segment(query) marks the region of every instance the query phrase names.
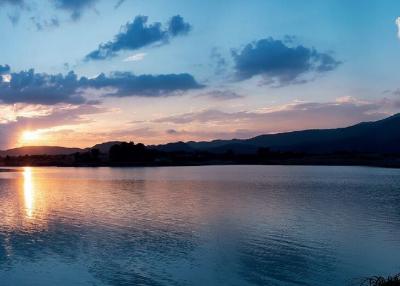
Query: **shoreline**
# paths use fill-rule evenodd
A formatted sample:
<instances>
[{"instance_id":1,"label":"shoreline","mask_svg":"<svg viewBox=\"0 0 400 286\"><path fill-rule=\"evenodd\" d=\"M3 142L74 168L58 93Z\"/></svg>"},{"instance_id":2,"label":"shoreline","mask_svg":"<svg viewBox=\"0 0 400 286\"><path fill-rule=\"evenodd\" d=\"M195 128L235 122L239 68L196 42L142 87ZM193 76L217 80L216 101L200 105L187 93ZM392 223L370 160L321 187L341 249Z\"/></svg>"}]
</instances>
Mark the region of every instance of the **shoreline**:
<instances>
[{"instance_id":1,"label":"shoreline","mask_svg":"<svg viewBox=\"0 0 400 286\"><path fill-rule=\"evenodd\" d=\"M11 167L15 167L14 168L18 166L10 166L10 168L5 168L9 166L1 166L0 169L0 173L15 172L20 172L22 171L18 169L14 169Z\"/></svg>"},{"instance_id":2,"label":"shoreline","mask_svg":"<svg viewBox=\"0 0 400 286\"><path fill-rule=\"evenodd\" d=\"M4 166L0 166L0 172L19 172L22 170L14 168L29 167L46 167L69 168L98 168L102 167L129 168L160 167L185 167L208 166L311 166L342 167L366 167L379 168L400 169L400 162L393 163L383 162L310 162L307 163L303 162L276 162L262 163L240 162L207 162L201 163L187 162L189 163L175 164L151 164L129 163L101 164L27 164Z\"/></svg>"}]
</instances>

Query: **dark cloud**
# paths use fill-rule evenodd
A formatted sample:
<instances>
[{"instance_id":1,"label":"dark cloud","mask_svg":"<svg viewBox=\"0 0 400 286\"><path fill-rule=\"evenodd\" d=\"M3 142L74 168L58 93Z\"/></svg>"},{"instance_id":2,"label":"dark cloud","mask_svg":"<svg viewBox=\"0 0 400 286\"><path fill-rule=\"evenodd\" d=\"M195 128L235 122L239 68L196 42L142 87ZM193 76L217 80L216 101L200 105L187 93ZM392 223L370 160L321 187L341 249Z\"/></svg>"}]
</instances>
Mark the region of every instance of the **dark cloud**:
<instances>
[{"instance_id":1,"label":"dark cloud","mask_svg":"<svg viewBox=\"0 0 400 286\"><path fill-rule=\"evenodd\" d=\"M78 20L81 16L82 14L85 10L93 8L97 1L99 0L52 0L53 3L56 8L59 9L66 11L70 14L72 19L74 20Z\"/></svg>"},{"instance_id":2,"label":"dark cloud","mask_svg":"<svg viewBox=\"0 0 400 286\"><path fill-rule=\"evenodd\" d=\"M174 135L179 133L177 130L173 129L170 129L166 130L166 133L170 135Z\"/></svg>"},{"instance_id":3,"label":"dark cloud","mask_svg":"<svg viewBox=\"0 0 400 286\"><path fill-rule=\"evenodd\" d=\"M90 88L95 89L100 89L109 88L113 90L105 94L109 96L124 97L129 96L148 96L153 97L170 95L187 90L200 88L203 86L198 84L191 74L140 75L136 75L128 72L115 72L108 75L103 74L91 79L84 77L79 78L74 72L70 72L66 75L59 74L51 75L44 73L37 73L32 69L28 71L23 71L16 73L10 73L10 80L0 79L0 101L4 103L21 103L42 104L49 105L59 103L81 104L88 102L83 95L85 90ZM0 66L0 72L9 73L9 66Z\"/></svg>"},{"instance_id":4,"label":"dark cloud","mask_svg":"<svg viewBox=\"0 0 400 286\"><path fill-rule=\"evenodd\" d=\"M304 77L308 74L318 74L333 70L341 63L327 53L323 53L319 52L313 48L308 48L301 45L294 46L290 46L285 42L271 38L267 38L248 44L241 50L232 52L235 65L235 69L236 75L239 80L245 80L257 75L261 75L265 80L265 84L274 84L281 86L290 84L306 82L308 80Z\"/></svg>"},{"instance_id":5,"label":"dark cloud","mask_svg":"<svg viewBox=\"0 0 400 286\"><path fill-rule=\"evenodd\" d=\"M172 17L169 22L168 25L168 30L171 36L185 35L188 34L191 29L192 28L190 24L185 22L183 18L179 15L175 15L177 16Z\"/></svg>"},{"instance_id":6,"label":"dark cloud","mask_svg":"<svg viewBox=\"0 0 400 286\"><path fill-rule=\"evenodd\" d=\"M9 73L10 72L10 68L9 65L0 65L0 75Z\"/></svg>"},{"instance_id":7,"label":"dark cloud","mask_svg":"<svg viewBox=\"0 0 400 286\"><path fill-rule=\"evenodd\" d=\"M125 50L135 50L155 43L164 44L168 42L173 37L186 34L190 31L191 27L188 23L185 23L182 17L177 15L170 19L166 28L163 27L161 23L157 22L147 25L148 17L144 16L139 16L135 17L134 21L130 22L123 26L120 33L116 35L112 41L100 44L98 48L90 53L84 58L87 60L104 60L116 56L118 52Z\"/></svg>"},{"instance_id":8,"label":"dark cloud","mask_svg":"<svg viewBox=\"0 0 400 286\"><path fill-rule=\"evenodd\" d=\"M202 88L203 86L196 82L196 81L192 75L186 73L178 74L154 75L139 75L137 76L128 72L116 72L108 76L102 74L95 78L90 80L86 79L81 80L82 84L87 86L96 88L113 87L117 89L117 93L109 93L108 96L124 97L133 95L142 96L148 96L153 97L171 95L171 93L184 91L194 89Z\"/></svg>"},{"instance_id":9,"label":"dark cloud","mask_svg":"<svg viewBox=\"0 0 400 286\"><path fill-rule=\"evenodd\" d=\"M0 100L4 103L15 103L19 102L37 104L45 104L49 105L63 102L64 103L81 104L86 101L83 96L77 93L78 81L77 76L72 72L71 72L65 76L61 74L54 75L50 75L42 73L37 73L32 69L28 71L23 71L16 73L11 73L11 82L0 81Z\"/></svg>"}]
</instances>

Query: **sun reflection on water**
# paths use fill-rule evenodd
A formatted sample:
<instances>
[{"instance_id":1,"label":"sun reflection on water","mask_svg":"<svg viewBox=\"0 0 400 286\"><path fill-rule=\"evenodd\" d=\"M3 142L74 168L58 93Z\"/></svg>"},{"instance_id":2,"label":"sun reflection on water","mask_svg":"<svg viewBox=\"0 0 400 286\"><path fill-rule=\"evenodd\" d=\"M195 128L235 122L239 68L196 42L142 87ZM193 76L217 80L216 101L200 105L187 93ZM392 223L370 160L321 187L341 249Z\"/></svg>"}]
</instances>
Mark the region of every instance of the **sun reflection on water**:
<instances>
[{"instance_id":1,"label":"sun reflection on water","mask_svg":"<svg viewBox=\"0 0 400 286\"><path fill-rule=\"evenodd\" d=\"M35 203L35 192L32 179L32 168L30 167L24 167L23 178L24 176L24 199L26 214L28 218L32 218L33 216L34 209Z\"/></svg>"}]
</instances>

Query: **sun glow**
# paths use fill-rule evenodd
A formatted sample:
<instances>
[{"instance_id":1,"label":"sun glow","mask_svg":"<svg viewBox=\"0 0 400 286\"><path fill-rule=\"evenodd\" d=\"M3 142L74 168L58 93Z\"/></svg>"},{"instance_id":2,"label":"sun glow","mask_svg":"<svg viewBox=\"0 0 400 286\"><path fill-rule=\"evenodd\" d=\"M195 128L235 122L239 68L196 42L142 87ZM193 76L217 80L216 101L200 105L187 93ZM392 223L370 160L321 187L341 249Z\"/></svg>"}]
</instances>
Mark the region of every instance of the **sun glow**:
<instances>
[{"instance_id":1,"label":"sun glow","mask_svg":"<svg viewBox=\"0 0 400 286\"><path fill-rule=\"evenodd\" d=\"M22 139L24 142L28 142L37 140L41 137L40 136L39 132L35 131L24 131L22 134Z\"/></svg>"}]
</instances>

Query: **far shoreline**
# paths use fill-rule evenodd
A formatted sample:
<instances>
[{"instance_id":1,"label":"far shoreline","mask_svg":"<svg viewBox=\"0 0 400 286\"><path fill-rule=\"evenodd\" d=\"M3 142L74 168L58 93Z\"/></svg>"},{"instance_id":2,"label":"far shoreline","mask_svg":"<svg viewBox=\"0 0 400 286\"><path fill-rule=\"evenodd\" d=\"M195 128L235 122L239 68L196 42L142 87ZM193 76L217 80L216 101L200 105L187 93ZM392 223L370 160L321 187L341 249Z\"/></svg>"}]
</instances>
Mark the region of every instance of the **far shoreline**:
<instances>
[{"instance_id":1,"label":"far shoreline","mask_svg":"<svg viewBox=\"0 0 400 286\"><path fill-rule=\"evenodd\" d=\"M0 173L15 172L21 172L21 170L17 169L14 168L18 166L13 166L13 169L12 167L8 168L6 167L8 166L1 166L0 169ZM25 165L24 167L26 167Z\"/></svg>"},{"instance_id":2,"label":"far shoreline","mask_svg":"<svg viewBox=\"0 0 400 286\"><path fill-rule=\"evenodd\" d=\"M159 167L189 167L212 166L300 166L319 167L317 166L326 167L368 167L375 168L396 169L400 169L400 163L368 162L359 163L339 162L335 163L331 162L307 163L295 162L277 162L265 163L231 162L233 163L225 162L205 162L203 163L170 164L139 164L135 163L107 164L67 164L31 165L0 166L0 172L19 172L22 170L15 168L38 167L46 167L69 168L99 168L103 167L116 168L136 168Z\"/></svg>"}]
</instances>

